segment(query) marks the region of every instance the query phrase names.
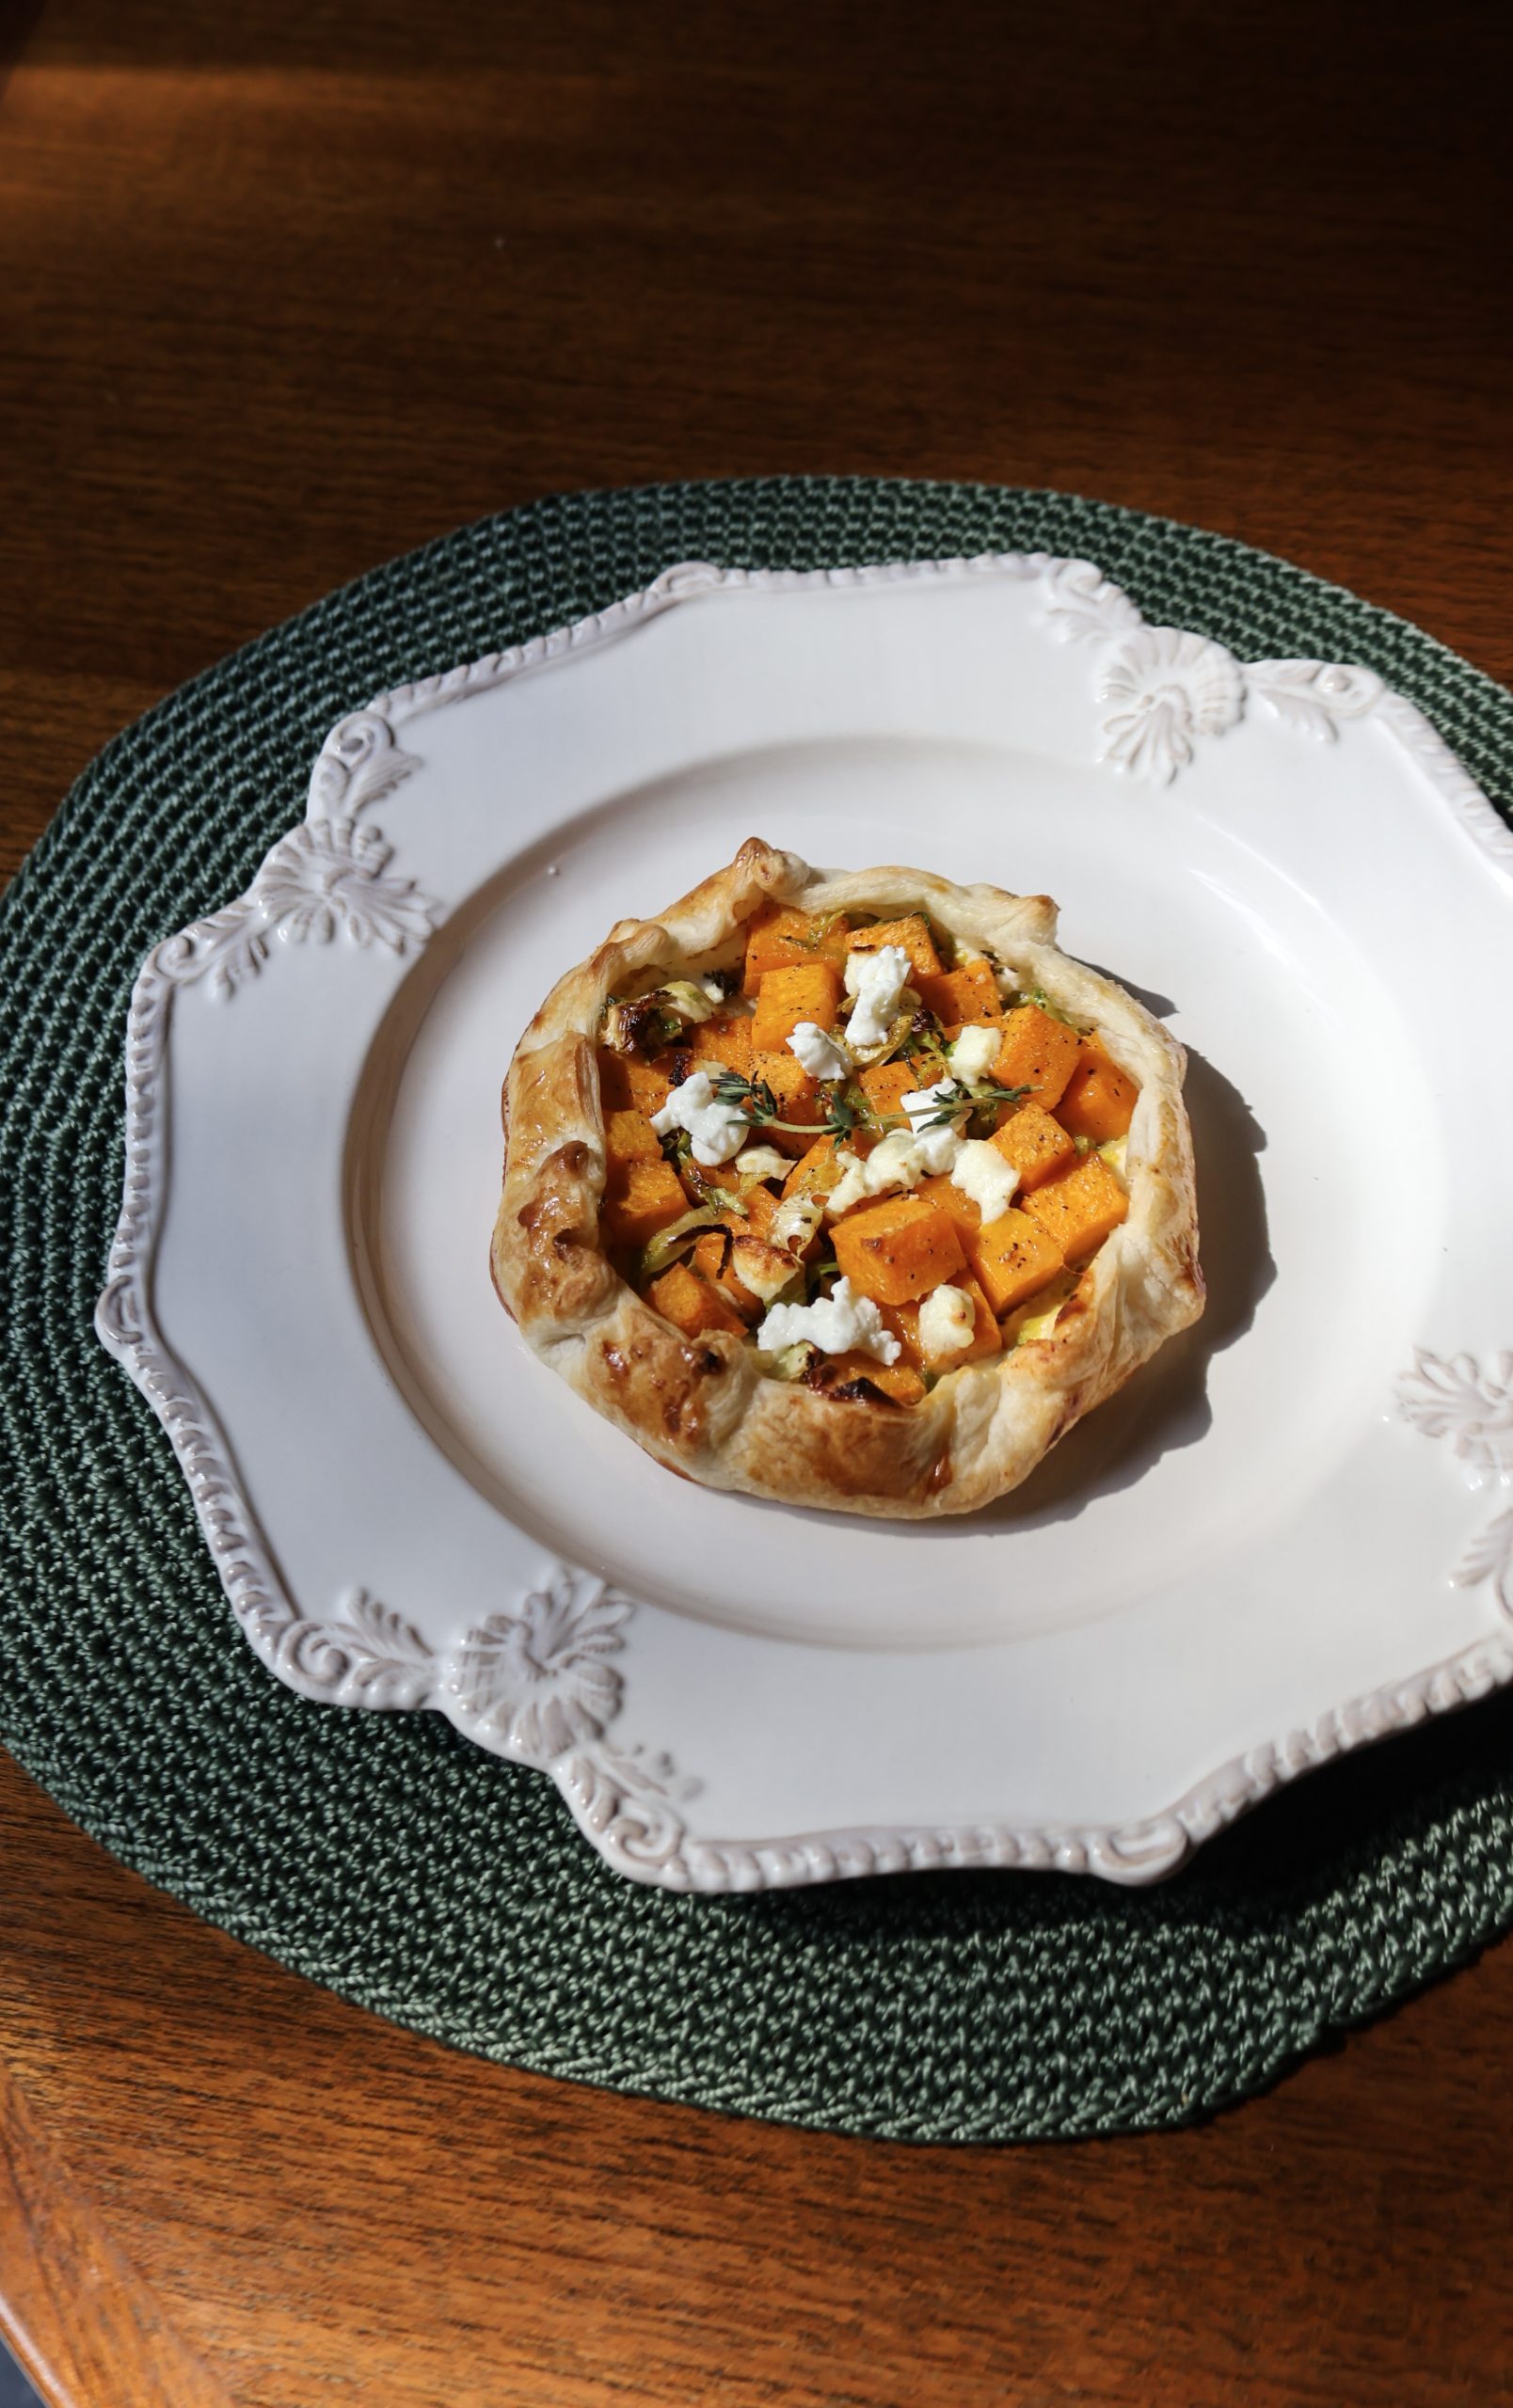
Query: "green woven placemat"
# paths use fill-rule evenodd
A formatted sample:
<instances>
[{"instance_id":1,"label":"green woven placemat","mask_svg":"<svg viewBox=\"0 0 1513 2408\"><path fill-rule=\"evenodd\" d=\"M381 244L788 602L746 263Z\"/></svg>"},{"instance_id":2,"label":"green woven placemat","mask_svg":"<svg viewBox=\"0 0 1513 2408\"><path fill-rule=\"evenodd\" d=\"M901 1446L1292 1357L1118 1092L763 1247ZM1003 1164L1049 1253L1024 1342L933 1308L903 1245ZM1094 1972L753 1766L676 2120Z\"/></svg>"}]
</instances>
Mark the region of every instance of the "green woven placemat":
<instances>
[{"instance_id":1,"label":"green woven placemat","mask_svg":"<svg viewBox=\"0 0 1513 2408\"><path fill-rule=\"evenodd\" d=\"M1073 1877L964 1873L897 1877L788 1895L690 1900L626 1885L578 1837L550 1782L476 1751L438 1719L313 1707L265 1673L236 1630L165 1434L90 1330L121 1189L121 1032L135 969L151 943L238 894L272 841L302 814L310 762L333 721L374 694L600 609L680 559L797 568L1036 547L1097 560L1153 620L1204 631L1243 656L1364 661L1416 701L1502 808L1513 798L1513 697L1409 625L1279 561L1205 533L1062 495L851 480L781 480L572 496L487 520L376 571L194 680L111 744L85 773L8 895L0 921L0 1243L5 1298L0 1479L0 1738L88 1832L212 1922L369 2009L486 2056L592 2083L844 2131L960 2141L1171 2126L1256 2088L1337 2027L1370 2016L1464 1959L1513 1920L1513 1697L1497 1699L1314 1776L1208 1847L1167 1887L1133 1894Z\"/></svg>"}]
</instances>

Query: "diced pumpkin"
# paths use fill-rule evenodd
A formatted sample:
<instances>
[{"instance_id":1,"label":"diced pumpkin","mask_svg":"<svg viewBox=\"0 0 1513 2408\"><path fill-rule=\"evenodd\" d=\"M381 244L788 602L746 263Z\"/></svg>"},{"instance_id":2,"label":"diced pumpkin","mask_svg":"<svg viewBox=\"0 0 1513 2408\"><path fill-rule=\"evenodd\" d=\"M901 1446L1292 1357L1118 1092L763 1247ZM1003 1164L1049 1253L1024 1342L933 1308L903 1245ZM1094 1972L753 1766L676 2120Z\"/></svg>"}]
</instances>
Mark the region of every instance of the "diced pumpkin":
<instances>
[{"instance_id":1,"label":"diced pumpkin","mask_svg":"<svg viewBox=\"0 0 1513 2408\"><path fill-rule=\"evenodd\" d=\"M916 1192L919 1196L946 1212L960 1233L975 1234L981 1227L981 1214L979 1206L944 1173L925 1179Z\"/></svg>"},{"instance_id":2,"label":"diced pumpkin","mask_svg":"<svg viewBox=\"0 0 1513 2408\"><path fill-rule=\"evenodd\" d=\"M762 1127L754 1129L754 1141L767 1143L794 1157L802 1156L815 1141L805 1131L819 1128L823 1117L817 1083L805 1072L791 1053L756 1051L751 1076L755 1084L766 1084L772 1090L781 1119L801 1123L799 1131Z\"/></svg>"},{"instance_id":3,"label":"diced pumpkin","mask_svg":"<svg viewBox=\"0 0 1513 2408\"><path fill-rule=\"evenodd\" d=\"M613 1111L635 1108L629 1082L628 1059L607 1047L597 1048L597 1061L601 1108L606 1117Z\"/></svg>"},{"instance_id":4,"label":"diced pumpkin","mask_svg":"<svg viewBox=\"0 0 1513 2408\"><path fill-rule=\"evenodd\" d=\"M870 926L856 932L849 941L850 952L873 951L891 945L900 946L909 957L911 967L910 984L917 987L918 977L941 974L942 964L925 918L917 912Z\"/></svg>"},{"instance_id":5,"label":"diced pumpkin","mask_svg":"<svg viewBox=\"0 0 1513 2408\"><path fill-rule=\"evenodd\" d=\"M926 1006L947 1026L981 1025L1003 1018L1003 1007L993 971L985 959L966 962L954 971L922 974L915 983Z\"/></svg>"},{"instance_id":6,"label":"diced pumpkin","mask_svg":"<svg viewBox=\"0 0 1513 2408\"><path fill-rule=\"evenodd\" d=\"M992 1142L1019 1173L1021 1193L1029 1192L1075 1159L1076 1149L1065 1129L1037 1103L1028 1101L1017 1107L1002 1106L1000 1120Z\"/></svg>"},{"instance_id":7,"label":"diced pumpkin","mask_svg":"<svg viewBox=\"0 0 1513 2408\"><path fill-rule=\"evenodd\" d=\"M902 1305L952 1278L964 1263L955 1223L945 1211L915 1195L890 1198L848 1213L833 1227L833 1240L836 1263L856 1291L885 1305Z\"/></svg>"},{"instance_id":8,"label":"diced pumpkin","mask_svg":"<svg viewBox=\"0 0 1513 2408\"><path fill-rule=\"evenodd\" d=\"M1097 1154L1090 1154L1026 1197L1025 1210L1056 1244L1063 1259L1072 1263L1089 1257L1128 1214L1128 1196L1123 1185Z\"/></svg>"},{"instance_id":9,"label":"diced pumpkin","mask_svg":"<svg viewBox=\"0 0 1513 2408\"><path fill-rule=\"evenodd\" d=\"M601 1105L605 1113L619 1110L634 1110L649 1117L665 1103L672 1083L673 1055L664 1054L653 1064L600 1047L597 1054Z\"/></svg>"},{"instance_id":10,"label":"diced pumpkin","mask_svg":"<svg viewBox=\"0 0 1513 2408\"><path fill-rule=\"evenodd\" d=\"M1062 1267L1062 1255L1053 1239L1027 1212L1011 1207L999 1217L963 1240L974 1273L995 1314L1000 1318L1050 1279Z\"/></svg>"},{"instance_id":11,"label":"diced pumpkin","mask_svg":"<svg viewBox=\"0 0 1513 2408\"><path fill-rule=\"evenodd\" d=\"M826 1358L824 1369L824 1390L830 1394L856 1380L864 1380L892 1402L906 1407L918 1403L926 1392L926 1384L918 1370L901 1359L889 1366L859 1349Z\"/></svg>"},{"instance_id":12,"label":"diced pumpkin","mask_svg":"<svg viewBox=\"0 0 1513 2408\"><path fill-rule=\"evenodd\" d=\"M778 1200L769 1186L758 1184L743 1187L742 1199L745 1209L744 1221L739 1215L731 1214L732 1227L738 1231L744 1230L757 1237L766 1237L778 1209Z\"/></svg>"},{"instance_id":13,"label":"diced pumpkin","mask_svg":"<svg viewBox=\"0 0 1513 2408\"><path fill-rule=\"evenodd\" d=\"M786 1179L781 1192L784 1198L810 1190L824 1191L837 1183L842 1173L836 1162L836 1139L827 1133L806 1149Z\"/></svg>"},{"instance_id":14,"label":"diced pumpkin","mask_svg":"<svg viewBox=\"0 0 1513 2408\"><path fill-rule=\"evenodd\" d=\"M1002 1343L996 1319L983 1291L972 1274L964 1270L954 1275L948 1284L966 1293L974 1305L975 1327L969 1345L934 1356L924 1348L919 1334L920 1301L897 1307L887 1316L916 1360L922 1361L928 1369L941 1372L998 1353Z\"/></svg>"},{"instance_id":15,"label":"diced pumpkin","mask_svg":"<svg viewBox=\"0 0 1513 2408\"><path fill-rule=\"evenodd\" d=\"M769 907L748 925L742 991L749 996L756 994L762 976L773 969L820 960L842 967L851 940L851 924L844 914L821 917L795 910Z\"/></svg>"},{"instance_id":16,"label":"diced pumpkin","mask_svg":"<svg viewBox=\"0 0 1513 2408\"><path fill-rule=\"evenodd\" d=\"M1057 1107L1057 1118L1073 1136L1085 1136L1097 1146L1123 1136L1129 1129L1138 1090L1136 1083L1115 1064L1095 1036L1080 1038L1078 1058Z\"/></svg>"},{"instance_id":17,"label":"diced pumpkin","mask_svg":"<svg viewBox=\"0 0 1513 2408\"><path fill-rule=\"evenodd\" d=\"M902 1117L902 1096L919 1089L922 1078L908 1062L894 1060L862 1070L858 1082L873 1111L881 1118Z\"/></svg>"},{"instance_id":18,"label":"diced pumpkin","mask_svg":"<svg viewBox=\"0 0 1513 2408\"><path fill-rule=\"evenodd\" d=\"M731 1249L730 1240L717 1229L698 1238L688 1259L693 1272L719 1292L745 1324L754 1323L761 1315L763 1307L759 1300L738 1277L730 1259Z\"/></svg>"},{"instance_id":19,"label":"diced pumpkin","mask_svg":"<svg viewBox=\"0 0 1513 2408\"><path fill-rule=\"evenodd\" d=\"M644 1246L663 1227L689 1211L688 1199L675 1172L665 1161L637 1161L619 1168L608 1181L600 1218L608 1245L615 1249Z\"/></svg>"},{"instance_id":20,"label":"diced pumpkin","mask_svg":"<svg viewBox=\"0 0 1513 2408\"><path fill-rule=\"evenodd\" d=\"M802 1022L810 1022L828 1032L836 1018L841 993L841 973L833 963L818 960L770 970L761 978L752 1027L752 1046L756 1053L782 1051L794 1030Z\"/></svg>"},{"instance_id":21,"label":"diced pumpkin","mask_svg":"<svg viewBox=\"0 0 1513 2408\"><path fill-rule=\"evenodd\" d=\"M1076 1064L1081 1041L1076 1032L1030 1003L1017 1007L1006 1018L1004 1042L991 1074L996 1083L1008 1087L1027 1087L1029 1099L1049 1111L1058 1103Z\"/></svg>"},{"instance_id":22,"label":"diced pumpkin","mask_svg":"<svg viewBox=\"0 0 1513 2408\"><path fill-rule=\"evenodd\" d=\"M687 1336L697 1337L715 1330L743 1335L746 1324L736 1308L684 1262L677 1262L648 1285L645 1301Z\"/></svg>"},{"instance_id":23,"label":"diced pumpkin","mask_svg":"<svg viewBox=\"0 0 1513 2408\"><path fill-rule=\"evenodd\" d=\"M733 1018L717 1018L692 1027L687 1034L687 1047L695 1068L710 1061L718 1061L743 1076L750 1077L753 1055L753 1022L749 1015Z\"/></svg>"},{"instance_id":24,"label":"diced pumpkin","mask_svg":"<svg viewBox=\"0 0 1513 2408\"><path fill-rule=\"evenodd\" d=\"M632 1109L616 1109L606 1113L604 1121L606 1161L611 1173L635 1162L659 1163L663 1160L660 1140L646 1115Z\"/></svg>"}]
</instances>

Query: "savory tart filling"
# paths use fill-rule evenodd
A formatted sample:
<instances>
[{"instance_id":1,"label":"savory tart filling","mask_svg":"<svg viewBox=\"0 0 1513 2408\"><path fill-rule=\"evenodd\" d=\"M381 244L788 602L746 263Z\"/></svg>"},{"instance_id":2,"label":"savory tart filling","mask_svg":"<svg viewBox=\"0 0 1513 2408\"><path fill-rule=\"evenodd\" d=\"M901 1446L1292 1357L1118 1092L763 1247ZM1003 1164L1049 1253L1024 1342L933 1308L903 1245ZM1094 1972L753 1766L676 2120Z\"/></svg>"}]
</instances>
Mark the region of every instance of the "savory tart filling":
<instances>
[{"instance_id":1,"label":"savory tart filling","mask_svg":"<svg viewBox=\"0 0 1513 2408\"><path fill-rule=\"evenodd\" d=\"M1097 1254L1129 1212L1123 1149L1139 1088L1100 1039L988 951L959 943L924 908L884 917L766 904L704 965L647 971L604 1006L597 1049L607 1167L600 1229L612 1263L656 1314L689 1339L715 1331L741 1339L764 1376L850 1401L913 1408L949 1373L1049 1334L1078 1307Z\"/></svg>"}]
</instances>

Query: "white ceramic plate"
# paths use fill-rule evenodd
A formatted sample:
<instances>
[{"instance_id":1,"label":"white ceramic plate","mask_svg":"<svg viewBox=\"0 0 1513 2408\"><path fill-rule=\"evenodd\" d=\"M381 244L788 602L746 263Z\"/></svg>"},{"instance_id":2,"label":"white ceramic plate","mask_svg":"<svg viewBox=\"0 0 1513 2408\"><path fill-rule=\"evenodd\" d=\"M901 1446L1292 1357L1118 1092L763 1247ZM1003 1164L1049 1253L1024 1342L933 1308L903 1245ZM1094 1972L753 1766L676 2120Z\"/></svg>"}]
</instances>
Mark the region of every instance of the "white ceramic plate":
<instances>
[{"instance_id":1,"label":"white ceramic plate","mask_svg":"<svg viewBox=\"0 0 1513 2408\"><path fill-rule=\"evenodd\" d=\"M678 567L596 620L379 700L335 729L315 766L306 822L277 845L247 896L156 949L136 984L129 1039L127 1187L99 1333L148 1393L175 1443L236 1614L263 1661L311 1700L442 1712L483 1746L551 1773L592 1843L624 1874L682 1889L748 1888L935 1864L1050 1865L1145 1881L1297 1770L1513 1677L1513 1259L1505 1239L1513 1140L1499 1084L1513 1011L1513 839L1420 715L1361 669L1235 659L1202 638L1149 626L1094 566L1033 556L799 576ZM533 1359L493 1296L486 1259L500 1172L499 1087L518 1035L549 986L624 914L655 912L756 832L827 866L900 861L1059 899L1063 944L1141 993L1187 1044L1209 1312L996 1509L932 1526L812 1514L698 1489L661 1471Z\"/></svg>"}]
</instances>

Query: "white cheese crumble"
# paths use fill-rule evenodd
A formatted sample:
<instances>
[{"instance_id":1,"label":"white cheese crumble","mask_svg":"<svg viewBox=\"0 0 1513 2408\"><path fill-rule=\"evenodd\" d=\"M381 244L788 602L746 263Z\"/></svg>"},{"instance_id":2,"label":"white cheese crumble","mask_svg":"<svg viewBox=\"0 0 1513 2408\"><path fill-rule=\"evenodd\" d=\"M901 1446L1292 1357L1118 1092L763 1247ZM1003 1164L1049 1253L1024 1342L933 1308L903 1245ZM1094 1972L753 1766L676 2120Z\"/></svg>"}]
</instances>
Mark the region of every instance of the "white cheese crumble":
<instances>
[{"instance_id":1,"label":"white cheese crumble","mask_svg":"<svg viewBox=\"0 0 1513 2408\"><path fill-rule=\"evenodd\" d=\"M926 1295L920 1306L917 1323L920 1345L927 1356L938 1356L961 1351L971 1343L976 1328L976 1314L973 1300L965 1291L951 1285L942 1285Z\"/></svg>"},{"instance_id":2,"label":"white cheese crumble","mask_svg":"<svg viewBox=\"0 0 1513 2408\"><path fill-rule=\"evenodd\" d=\"M797 1342L806 1342L832 1355L858 1350L892 1365L901 1351L900 1339L884 1325L878 1306L869 1298L853 1296L848 1278L838 1279L829 1298L822 1298L808 1306L781 1305L771 1307L756 1332L756 1348L761 1353L775 1354Z\"/></svg>"},{"instance_id":3,"label":"white cheese crumble","mask_svg":"<svg viewBox=\"0 0 1513 2408\"><path fill-rule=\"evenodd\" d=\"M986 1141L969 1141L963 1143L950 1172L951 1181L979 1207L984 1227L1003 1216L1019 1183L1019 1174L996 1147Z\"/></svg>"},{"instance_id":4,"label":"white cheese crumble","mask_svg":"<svg viewBox=\"0 0 1513 2408\"><path fill-rule=\"evenodd\" d=\"M751 1123L741 1111L715 1097L714 1079L725 1074L725 1066L711 1061L707 1068L692 1073L682 1084L672 1088L665 1104L650 1117L652 1128L661 1136L682 1128L690 1134L694 1161L709 1168L729 1162L741 1151L751 1133Z\"/></svg>"},{"instance_id":5,"label":"white cheese crumble","mask_svg":"<svg viewBox=\"0 0 1513 2408\"><path fill-rule=\"evenodd\" d=\"M853 951L848 954L844 974L846 991L856 1000L845 1034L851 1049L881 1045L896 1017L902 990L907 985L911 965L907 952L900 946L885 945L871 951Z\"/></svg>"},{"instance_id":6,"label":"white cheese crumble","mask_svg":"<svg viewBox=\"0 0 1513 2408\"><path fill-rule=\"evenodd\" d=\"M702 977L697 983L706 997L716 1004L722 1004L728 1000L725 990L718 977L711 974Z\"/></svg>"},{"instance_id":7,"label":"white cheese crumble","mask_svg":"<svg viewBox=\"0 0 1513 2408\"><path fill-rule=\"evenodd\" d=\"M792 1167L790 1160L772 1145L748 1144L736 1159L735 1167L741 1176L765 1180L786 1178Z\"/></svg>"},{"instance_id":8,"label":"white cheese crumble","mask_svg":"<svg viewBox=\"0 0 1513 2408\"><path fill-rule=\"evenodd\" d=\"M964 1145L958 1126L951 1124L934 1128L925 1126L950 1098L951 1083L948 1081L902 1096L901 1101L910 1128L889 1132L865 1159L848 1149L837 1149L836 1159L842 1170L842 1179L825 1198L826 1212L834 1219L866 1198L899 1189L914 1190L925 1178L950 1171ZM956 1120L965 1116L964 1104Z\"/></svg>"},{"instance_id":9,"label":"white cheese crumble","mask_svg":"<svg viewBox=\"0 0 1513 2408\"><path fill-rule=\"evenodd\" d=\"M890 1132L865 1159L849 1149L838 1148L835 1157L844 1176L824 1198L826 1212L834 1219L867 1198L899 1189L914 1189L927 1173L918 1142L906 1131Z\"/></svg>"},{"instance_id":10,"label":"white cheese crumble","mask_svg":"<svg viewBox=\"0 0 1513 2408\"><path fill-rule=\"evenodd\" d=\"M953 1098L954 1082L947 1080L903 1095L900 1102L909 1121L923 1169L931 1176L950 1170L961 1147L960 1124L970 1107L964 1101L950 1123L937 1127L927 1126Z\"/></svg>"},{"instance_id":11,"label":"white cheese crumble","mask_svg":"<svg viewBox=\"0 0 1513 2408\"><path fill-rule=\"evenodd\" d=\"M995 1062L1003 1043L1002 1029L980 1025L964 1027L948 1052L948 1060L954 1077L971 1084L985 1079Z\"/></svg>"},{"instance_id":12,"label":"white cheese crumble","mask_svg":"<svg viewBox=\"0 0 1513 2408\"><path fill-rule=\"evenodd\" d=\"M852 1057L847 1049L813 1022L801 1022L787 1040L788 1049L792 1053L807 1074L819 1081L833 1081L848 1076L853 1067Z\"/></svg>"}]
</instances>

